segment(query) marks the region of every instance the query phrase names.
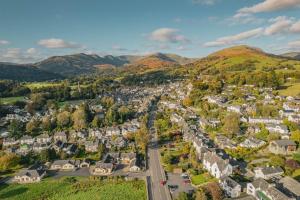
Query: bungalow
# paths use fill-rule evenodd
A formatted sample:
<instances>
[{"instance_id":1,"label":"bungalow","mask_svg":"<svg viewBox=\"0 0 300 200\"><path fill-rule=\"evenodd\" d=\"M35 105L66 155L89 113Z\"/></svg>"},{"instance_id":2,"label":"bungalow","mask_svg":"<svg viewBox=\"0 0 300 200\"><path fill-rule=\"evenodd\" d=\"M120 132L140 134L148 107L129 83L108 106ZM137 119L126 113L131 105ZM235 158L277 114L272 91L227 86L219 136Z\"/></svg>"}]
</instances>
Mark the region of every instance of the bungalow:
<instances>
[{"instance_id":1,"label":"bungalow","mask_svg":"<svg viewBox=\"0 0 300 200\"><path fill-rule=\"evenodd\" d=\"M248 138L243 142L238 145L245 148L259 148L265 145L266 143L265 141L257 139L258 138L251 137L249 138Z\"/></svg>"},{"instance_id":2,"label":"bungalow","mask_svg":"<svg viewBox=\"0 0 300 200\"><path fill-rule=\"evenodd\" d=\"M67 142L67 136L65 132L56 132L54 135L54 141L57 142L58 141Z\"/></svg>"},{"instance_id":3,"label":"bungalow","mask_svg":"<svg viewBox=\"0 0 300 200\"><path fill-rule=\"evenodd\" d=\"M50 143L51 142L51 138L48 134L44 133L46 134L42 134L36 137L37 144L38 143Z\"/></svg>"},{"instance_id":4,"label":"bungalow","mask_svg":"<svg viewBox=\"0 0 300 200\"><path fill-rule=\"evenodd\" d=\"M114 168L114 165L111 163L107 163L97 162L95 166L90 170L91 172L91 174L96 175L111 175Z\"/></svg>"},{"instance_id":5,"label":"bungalow","mask_svg":"<svg viewBox=\"0 0 300 200\"><path fill-rule=\"evenodd\" d=\"M88 152L97 152L98 150L99 144L99 140L95 140L97 141L92 142L94 141L86 141L85 144L85 151Z\"/></svg>"},{"instance_id":6,"label":"bungalow","mask_svg":"<svg viewBox=\"0 0 300 200\"><path fill-rule=\"evenodd\" d=\"M284 172L281 167L261 167L254 169L255 177L256 178L262 178L266 180L268 180L276 177L280 177Z\"/></svg>"},{"instance_id":7,"label":"bungalow","mask_svg":"<svg viewBox=\"0 0 300 200\"><path fill-rule=\"evenodd\" d=\"M30 137L32 136L25 135L24 136L19 139L21 140L19 140L21 144L25 144L32 145L34 142L35 141L34 138Z\"/></svg>"},{"instance_id":8,"label":"bungalow","mask_svg":"<svg viewBox=\"0 0 300 200\"><path fill-rule=\"evenodd\" d=\"M280 180L278 184L279 184L278 187L279 188L286 194L290 197L297 199L295 200L300 200L300 183L296 180L288 176L286 176Z\"/></svg>"},{"instance_id":9,"label":"bungalow","mask_svg":"<svg viewBox=\"0 0 300 200\"><path fill-rule=\"evenodd\" d=\"M50 170L61 170L70 171L74 171L78 168L80 164L80 160L57 160L53 162L50 168Z\"/></svg>"},{"instance_id":10,"label":"bungalow","mask_svg":"<svg viewBox=\"0 0 300 200\"><path fill-rule=\"evenodd\" d=\"M296 152L297 147L294 141L290 140L283 139L285 140L279 140L271 141L269 145L269 150L271 153L278 154L288 155Z\"/></svg>"},{"instance_id":11,"label":"bungalow","mask_svg":"<svg viewBox=\"0 0 300 200\"><path fill-rule=\"evenodd\" d=\"M225 192L226 195L231 198L235 198L240 196L241 192L241 185L237 182L231 178L229 177L225 177L221 178L219 182L221 187Z\"/></svg>"},{"instance_id":12,"label":"bungalow","mask_svg":"<svg viewBox=\"0 0 300 200\"><path fill-rule=\"evenodd\" d=\"M45 176L46 172L42 170L34 170L24 169L20 171L14 176L14 181L18 183L24 184L25 183L31 183L40 182L43 177Z\"/></svg>"},{"instance_id":13,"label":"bungalow","mask_svg":"<svg viewBox=\"0 0 300 200\"><path fill-rule=\"evenodd\" d=\"M230 164L228 159L223 159L223 158L216 154L216 152L208 152L204 154L203 163L204 168L209 171L211 175L217 178L223 177L224 176L228 176L232 174L233 170L233 166Z\"/></svg>"},{"instance_id":14,"label":"bungalow","mask_svg":"<svg viewBox=\"0 0 300 200\"><path fill-rule=\"evenodd\" d=\"M272 185L265 181L264 179L260 178L259 178L250 183L247 184L247 194L248 194L254 197L258 200L262 200L266 199L273 200L295 200L294 198L290 198L286 195L274 187L274 185Z\"/></svg>"}]
</instances>

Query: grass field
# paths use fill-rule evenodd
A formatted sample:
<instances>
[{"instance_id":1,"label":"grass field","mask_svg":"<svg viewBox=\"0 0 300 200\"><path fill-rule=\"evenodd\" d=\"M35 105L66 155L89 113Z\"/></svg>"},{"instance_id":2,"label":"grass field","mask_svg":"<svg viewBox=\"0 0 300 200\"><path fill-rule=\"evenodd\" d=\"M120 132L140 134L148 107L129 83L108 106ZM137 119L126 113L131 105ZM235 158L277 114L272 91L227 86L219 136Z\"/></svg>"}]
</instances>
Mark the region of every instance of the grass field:
<instances>
[{"instance_id":1,"label":"grass field","mask_svg":"<svg viewBox=\"0 0 300 200\"><path fill-rule=\"evenodd\" d=\"M11 200L41 200L39 199L48 200L116 200L146 200L146 189L144 181L138 180L140 181L117 181L107 180L101 181L97 180L97 181L86 179L76 179L76 181L69 181L66 177L58 180L50 179L46 179L39 183L30 184L22 185L17 184L5 185L0 185L0 199Z\"/></svg>"},{"instance_id":2,"label":"grass field","mask_svg":"<svg viewBox=\"0 0 300 200\"><path fill-rule=\"evenodd\" d=\"M26 86L30 89L37 89L45 87L51 87L63 85L61 83L57 83L43 82L37 82L35 83L29 83L24 86Z\"/></svg>"},{"instance_id":3,"label":"grass field","mask_svg":"<svg viewBox=\"0 0 300 200\"><path fill-rule=\"evenodd\" d=\"M12 104L16 102L17 101L24 101L24 97L22 96L18 96L20 97L12 97L0 98L0 102L4 104Z\"/></svg>"},{"instance_id":4,"label":"grass field","mask_svg":"<svg viewBox=\"0 0 300 200\"><path fill-rule=\"evenodd\" d=\"M194 185L199 185L210 182L214 180L208 173L206 173L197 175L191 177L191 180Z\"/></svg>"},{"instance_id":5,"label":"grass field","mask_svg":"<svg viewBox=\"0 0 300 200\"><path fill-rule=\"evenodd\" d=\"M279 89L279 93L280 95L289 96L298 96L296 95L300 94L300 83L294 83L292 84L286 85L287 87L286 89L280 90Z\"/></svg>"}]
</instances>

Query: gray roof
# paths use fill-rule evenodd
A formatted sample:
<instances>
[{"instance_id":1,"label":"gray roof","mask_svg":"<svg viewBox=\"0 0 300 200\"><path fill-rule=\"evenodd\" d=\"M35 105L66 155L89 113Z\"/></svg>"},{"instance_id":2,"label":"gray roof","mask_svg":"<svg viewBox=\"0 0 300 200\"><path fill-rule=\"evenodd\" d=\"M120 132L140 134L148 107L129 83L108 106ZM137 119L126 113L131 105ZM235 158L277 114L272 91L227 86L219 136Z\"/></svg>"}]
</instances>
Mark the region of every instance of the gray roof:
<instances>
[{"instance_id":1,"label":"gray roof","mask_svg":"<svg viewBox=\"0 0 300 200\"><path fill-rule=\"evenodd\" d=\"M113 164L111 163L109 163L97 162L95 167L97 168L112 169L113 169Z\"/></svg>"},{"instance_id":2,"label":"gray roof","mask_svg":"<svg viewBox=\"0 0 300 200\"><path fill-rule=\"evenodd\" d=\"M262 173L265 175L275 174L278 173L282 173L284 172L281 167L263 167L265 168L261 168Z\"/></svg>"},{"instance_id":3,"label":"gray roof","mask_svg":"<svg viewBox=\"0 0 300 200\"><path fill-rule=\"evenodd\" d=\"M252 185L256 188L260 188L262 190L267 190L267 189L269 186L268 182L267 182L263 179L261 178L259 178L255 180L252 182Z\"/></svg>"},{"instance_id":4,"label":"gray roof","mask_svg":"<svg viewBox=\"0 0 300 200\"><path fill-rule=\"evenodd\" d=\"M20 171L15 175L18 176L26 176L34 178L39 177L43 174L43 171L33 170L24 169Z\"/></svg>"},{"instance_id":5,"label":"gray roof","mask_svg":"<svg viewBox=\"0 0 300 200\"><path fill-rule=\"evenodd\" d=\"M282 147L287 146L291 146L289 145L294 146L296 146L296 143L294 141L285 139L286 140L278 140L272 141L275 143L279 146L284 146Z\"/></svg>"},{"instance_id":6,"label":"gray roof","mask_svg":"<svg viewBox=\"0 0 300 200\"><path fill-rule=\"evenodd\" d=\"M222 183L223 182L226 182L226 185L230 187L231 188L236 188L234 187L239 186L239 183L232 179L233 178L228 177L225 177L221 178Z\"/></svg>"},{"instance_id":7,"label":"gray roof","mask_svg":"<svg viewBox=\"0 0 300 200\"><path fill-rule=\"evenodd\" d=\"M57 160L53 162L53 165L63 165L68 163L74 165L80 164L77 162L81 162L78 160Z\"/></svg>"},{"instance_id":8,"label":"gray roof","mask_svg":"<svg viewBox=\"0 0 300 200\"><path fill-rule=\"evenodd\" d=\"M284 187L284 188L288 190L294 194L298 196L300 196L300 183L296 180L288 176L287 176L283 178L278 182Z\"/></svg>"}]
</instances>

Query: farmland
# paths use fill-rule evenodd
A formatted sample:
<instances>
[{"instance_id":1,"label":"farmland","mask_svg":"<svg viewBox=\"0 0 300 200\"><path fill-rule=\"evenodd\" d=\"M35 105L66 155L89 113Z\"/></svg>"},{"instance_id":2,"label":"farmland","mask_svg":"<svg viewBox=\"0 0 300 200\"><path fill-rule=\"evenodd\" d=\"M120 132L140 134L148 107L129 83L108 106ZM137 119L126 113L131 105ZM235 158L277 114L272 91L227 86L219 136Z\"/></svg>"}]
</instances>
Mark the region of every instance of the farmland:
<instances>
[{"instance_id":1,"label":"farmland","mask_svg":"<svg viewBox=\"0 0 300 200\"><path fill-rule=\"evenodd\" d=\"M73 199L80 200L86 199L93 200L99 200L97 199L106 200L124 200L122 199L141 200L146 199L146 192L145 183L142 181L135 181L113 180L91 180L84 178L77 178L69 177L56 180L54 179L46 179L42 182L38 183L23 185L16 184L6 185L0 185L0 199L15 200L21 199L26 200L36 200L40 199L57 200L69 200Z\"/></svg>"}]
</instances>

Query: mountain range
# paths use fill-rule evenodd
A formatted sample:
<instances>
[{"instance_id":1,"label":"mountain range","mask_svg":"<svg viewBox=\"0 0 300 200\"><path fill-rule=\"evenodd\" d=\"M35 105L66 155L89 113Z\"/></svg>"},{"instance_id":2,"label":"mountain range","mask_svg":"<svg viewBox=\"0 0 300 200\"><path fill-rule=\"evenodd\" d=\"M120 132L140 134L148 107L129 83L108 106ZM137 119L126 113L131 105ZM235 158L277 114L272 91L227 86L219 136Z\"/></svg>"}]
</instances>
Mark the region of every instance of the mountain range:
<instances>
[{"instance_id":1,"label":"mountain range","mask_svg":"<svg viewBox=\"0 0 300 200\"><path fill-rule=\"evenodd\" d=\"M173 54L168 54L158 53L142 56L129 55L117 56L108 55L102 57L94 54L88 55L83 53L71 55L59 56L54 56L33 64L26 64L0 63L0 79L8 79L26 81L39 81L65 78L83 74L88 74L95 73L102 69L111 68L122 68L125 70L131 70L137 72L148 70L158 69L166 67L188 66L211 69L212 68L224 70L238 70L242 68L254 68L258 70L264 67L283 67L288 64L299 65L300 67L300 61L295 61L300 58L300 53L293 53L285 54L278 56L264 52L260 49L243 45L224 49L201 59L188 58Z\"/></svg>"}]
</instances>

